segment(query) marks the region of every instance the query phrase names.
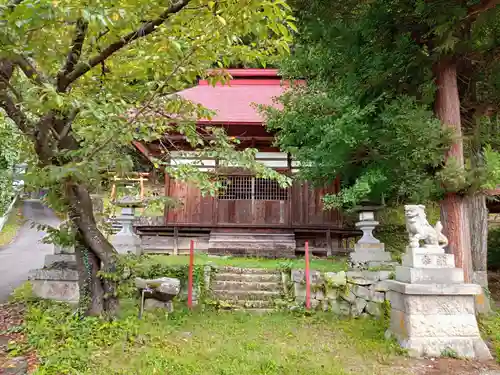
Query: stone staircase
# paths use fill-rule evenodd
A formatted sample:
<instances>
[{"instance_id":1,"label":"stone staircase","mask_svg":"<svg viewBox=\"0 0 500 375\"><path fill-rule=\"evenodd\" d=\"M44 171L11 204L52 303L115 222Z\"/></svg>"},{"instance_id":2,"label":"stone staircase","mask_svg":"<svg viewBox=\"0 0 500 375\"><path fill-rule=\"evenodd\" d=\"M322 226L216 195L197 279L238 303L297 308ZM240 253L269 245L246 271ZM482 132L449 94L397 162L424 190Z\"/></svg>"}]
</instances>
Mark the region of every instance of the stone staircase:
<instances>
[{"instance_id":1,"label":"stone staircase","mask_svg":"<svg viewBox=\"0 0 500 375\"><path fill-rule=\"evenodd\" d=\"M264 313L274 310L274 300L282 298L282 290L281 273L275 270L259 269L253 269L233 267L221 267L214 275L211 282L211 286L213 297L223 305L227 305L236 310L244 310Z\"/></svg>"},{"instance_id":2,"label":"stone staircase","mask_svg":"<svg viewBox=\"0 0 500 375\"><path fill-rule=\"evenodd\" d=\"M290 231L277 233L269 232L228 232L212 230L210 234L208 249L208 254L219 255L247 256L276 258L283 257L295 257L296 242L294 233Z\"/></svg>"}]
</instances>

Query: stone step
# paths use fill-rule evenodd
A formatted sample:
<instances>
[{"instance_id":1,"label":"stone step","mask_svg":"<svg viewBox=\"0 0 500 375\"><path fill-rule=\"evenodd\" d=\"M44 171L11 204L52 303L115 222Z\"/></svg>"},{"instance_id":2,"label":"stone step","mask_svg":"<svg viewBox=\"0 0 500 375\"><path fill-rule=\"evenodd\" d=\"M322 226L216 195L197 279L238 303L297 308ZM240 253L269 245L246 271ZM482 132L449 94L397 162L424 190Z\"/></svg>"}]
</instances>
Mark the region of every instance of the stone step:
<instances>
[{"instance_id":1,"label":"stone step","mask_svg":"<svg viewBox=\"0 0 500 375\"><path fill-rule=\"evenodd\" d=\"M212 288L216 290L233 291L247 291L251 292L256 291L274 291L281 292L281 287L280 283L276 282L256 282L234 281L216 281L212 284Z\"/></svg>"},{"instance_id":2,"label":"stone step","mask_svg":"<svg viewBox=\"0 0 500 375\"><path fill-rule=\"evenodd\" d=\"M218 273L244 274L265 275L271 274L278 275L281 277L281 273L277 270L273 269L248 268L246 268L228 266L218 267Z\"/></svg>"},{"instance_id":3,"label":"stone step","mask_svg":"<svg viewBox=\"0 0 500 375\"><path fill-rule=\"evenodd\" d=\"M233 309L233 311L239 311L246 312L254 314L269 314L275 312L276 312L276 310L272 308L243 308L245 309L235 308L237 309Z\"/></svg>"},{"instance_id":4,"label":"stone step","mask_svg":"<svg viewBox=\"0 0 500 375\"><path fill-rule=\"evenodd\" d=\"M213 277L215 281L232 281L255 282L281 282L281 275L277 273L255 274L247 274L241 273L243 274L234 273L218 272L220 273L215 273L214 277Z\"/></svg>"},{"instance_id":5,"label":"stone step","mask_svg":"<svg viewBox=\"0 0 500 375\"><path fill-rule=\"evenodd\" d=\"M281 293L278 291L253 291L231 290L220 290L214 289L212 292L215 298L222 300L229 300L233 301L240 300L271 300L276 299L281 297Z\"/></svg>"},{"instance_id":6,"label":"stone step","mask_svg":"<svg viewBox=\"0 0 500 375\"><path fill-rule=\"evenodd\" d=\"M219 301L223 304L234 306L236 307L234 308L257 309L272 309L274 306L274 302L271 300L221 300Z\"/></svg>"}]
</instances>

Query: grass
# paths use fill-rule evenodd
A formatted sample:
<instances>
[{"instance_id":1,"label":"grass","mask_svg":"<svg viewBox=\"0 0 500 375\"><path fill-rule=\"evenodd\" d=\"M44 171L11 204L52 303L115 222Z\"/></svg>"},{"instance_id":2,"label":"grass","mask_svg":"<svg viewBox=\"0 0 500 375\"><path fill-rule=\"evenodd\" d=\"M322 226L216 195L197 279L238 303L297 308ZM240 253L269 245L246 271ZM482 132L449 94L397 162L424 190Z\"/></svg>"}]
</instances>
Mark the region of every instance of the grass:
<instances>
[{"instance_id":1,"label":"grass","mask_svg":"<svg viewBox=\"0 0 500 375\"><path fill-rule=\"evenodd\" d=\"M266 269L297 268L301 269L305 268L305 262L303 258L289 259L246 258L244 257L212 257L205 254L195 254L195 265L206 265L210 264L220 266L230 266L248 268L262 268ZM314 258L310 260L311 269L326 272L337 272L346 269L346 257L332 257L330 258ZM148 260L151 264L158 263L164 265L184 265L189 263L189 257L181 255L177 256L151 255Z\"/></svg>"},{"instance_id":2,"label":"grass","mask_svg":"<svg viewBox=\"0 0 500 375\"><path fill-rule=\"evenodd\" d=\"M11 212L7 221L0 233L0 247L5 246L11 243L15 237L17 233L23 222L22 209L20 205L16 205Z\"/></svg>"},{"instance_id":3,"label":"grass","mask_svg":"<svg viewBox=\"0 0 500 375\"><path fill-rule=\"evenodd\" d=\"M122 303L123 310L119 319L112 322L105 322L96 318L81 319L75 316L66 305L47 302L31 305L26 316L25 327L29 343L37 349L41 364L35 375L59 374L104 375L124 374L151 375L155 374L196 375L212 374L229 375L277 375L306 374L311 375L386 374L398 375L409 374L404 368L397 345L384 339L385 322L367 319L341 320L325 313L309 316L278 313L263 315L252 315L244 313L205 311L177 311L172 314L166 314L161 311L147 312L141 321L137 317L138 308L134 301L128 300Z\"/></svg>"},{"instance_id":4,"label":"grass","mask_svg":"<svg viewBox=\"0 0 500 375\"><path fill-rule=\"evenodd\" d=\"M491 346L495 353L492 353L500 364L500 312L496 311L490 315L486 316L481 316L479 320L479 324L481 332L483 337L491 342Z\"/></svg>"}]
</instances>

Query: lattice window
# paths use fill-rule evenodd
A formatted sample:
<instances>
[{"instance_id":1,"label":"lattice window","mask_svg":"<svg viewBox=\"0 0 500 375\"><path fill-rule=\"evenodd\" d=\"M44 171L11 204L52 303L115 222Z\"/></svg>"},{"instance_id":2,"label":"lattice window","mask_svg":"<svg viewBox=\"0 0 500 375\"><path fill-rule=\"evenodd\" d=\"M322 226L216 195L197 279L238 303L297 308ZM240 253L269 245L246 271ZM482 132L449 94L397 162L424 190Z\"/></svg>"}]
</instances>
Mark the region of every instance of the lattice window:
<instances>
[{"instance_id":1,"label":"lattice window","mask_svg":"<svg viewBox=\"0 0 500 375\"><path fill-rule=\"evenodd\" d=\"M225 200L280 200L278 201L288 200L288 189L280 187L277 181L263 178L257 178L250 176L226 176L222 183L224 187L218 191L218 199Z\"/></svg>"}]
</instances>

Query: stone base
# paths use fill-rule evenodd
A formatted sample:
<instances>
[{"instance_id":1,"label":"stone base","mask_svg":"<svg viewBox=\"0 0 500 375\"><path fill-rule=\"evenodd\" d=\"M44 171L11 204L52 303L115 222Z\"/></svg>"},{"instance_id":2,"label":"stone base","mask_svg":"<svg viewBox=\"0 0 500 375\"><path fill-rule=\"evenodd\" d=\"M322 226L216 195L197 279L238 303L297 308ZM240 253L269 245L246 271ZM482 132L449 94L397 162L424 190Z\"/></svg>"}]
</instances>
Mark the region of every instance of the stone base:
<instances>
[{"instance_id":1,"label":"stone base","mask_svg":"<svg viewBox=\"0 0 500 375\"><path fill-rule=\"evenodd\" d=\"M396 275L396 280L407 283L414 284L412 283L421 284L457 284L464 283L464 277L463 270L458 268L414 268L402 266L397 266L395 271Z\"/></svg>"},{"instance_id":2,"label":"stone base","mask_svg":"<svg viewBox=\"0 0 500 375\"><path fill-rule=\"evenodd\" d=\"M492 357L488 348L482 339L475 336L471 337L422 338L412 338L407 340L403 339L398 341L401 347L408 350L408 354L412 357L420 358L423 357L438 357L446 355L455 355L460 358L471 358L483 361L491 360Z\"/></svg>"},{"instance_id":3,"label":"stone base","mask_svg":"<svg viewBox=\"0 0 500 375\"><path fill-rule=\"evenodd\" d=\"M144 310L148 310L163 309L167 311L168 312L173 312L174 310L172 301L163 302L155 299L145 299L144 304Z\"/></svg>"},{"instance_id":4,"label":"stone base","mask_svg":"<svg viewBox=\"0 0 500 375\"><path fill-rule=\"evenodd\" d=\"M76 270L63 268L64 269L40 269L32 271L29 278L32 285L32 289L35 296L44 299L49 299L64 302L78 303L79 297L78 273Z\"/></svg>"},{"instance_id":5,"label":"stone base","mask_svg":"<svg viewBox=\"0 0 500 375\"><path fill-rule=\"evenodd\" d=\"M79 286L77 281L48 280L31 280L32 288L34 295L38 297L38 298L47 299L63 302L78 303L79 299Z\"/></svg>"},{"instance_id":6,"label":"stone base","mask_svg":"<svg viewBox=\"0 0 500 375\"><path fill-rule=\"evenodd\" d=\"M474 295L479 294L481 288L474 284L410 284L392 280L387 280L389 291L387 295L391 305L391 314L390 327L388 333L396 338L402 347L408 349L413 356L439 356L453 354L461 357L478 359L482 360L491 358L490 352L481 338L475 314L474 301Z\"/></svg>"},{"instance_id":7,"label":"stone base","mask_svg":"<svg viewBox=\"0 0 500 375\"><path fill-rule=\"evenodd\" d=\"M49 268L53 267L56 268L65 268L76 269L76 255L68 253L60 253L58 254L49 254L45 256L44 267Z\"/></svg>"},{"instance_id":8,"label":"stone base","mask_svg":"<svg viewBox=\"0 0 500 375\"><path fill-rule=\"evenodd\" d=\"M121 232L116 234L112 237L111 242L114 247L119 254L128 254L130 253L136 255L140 255L141 253L140 238L136 235L132 233L127 233L121 234Z\"/></svg>"}]
</instances>

